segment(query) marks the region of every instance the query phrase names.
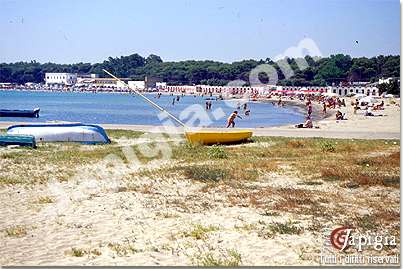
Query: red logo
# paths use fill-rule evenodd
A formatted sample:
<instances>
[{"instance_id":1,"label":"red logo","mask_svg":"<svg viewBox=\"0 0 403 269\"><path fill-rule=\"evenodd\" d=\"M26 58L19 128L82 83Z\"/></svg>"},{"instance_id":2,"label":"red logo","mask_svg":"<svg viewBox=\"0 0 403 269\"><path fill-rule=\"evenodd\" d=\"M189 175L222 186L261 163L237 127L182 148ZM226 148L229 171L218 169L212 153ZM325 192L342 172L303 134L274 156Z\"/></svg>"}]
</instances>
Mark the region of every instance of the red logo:
<instances>
[{"instance_id":1,"label":"red logo","mask_svg":"<svg viewBox=\"0 0 403 269\"><path fill-rule=\"evenodd\" d=\"M343 250L347 249L350 245L349 242L348 242L351 235L351 230L352 232L353 228L345 227L341 227L334 230L333 230L330 236L330 241L333 246L337 249L342 251Z\"/></svg>"}]
</instances>

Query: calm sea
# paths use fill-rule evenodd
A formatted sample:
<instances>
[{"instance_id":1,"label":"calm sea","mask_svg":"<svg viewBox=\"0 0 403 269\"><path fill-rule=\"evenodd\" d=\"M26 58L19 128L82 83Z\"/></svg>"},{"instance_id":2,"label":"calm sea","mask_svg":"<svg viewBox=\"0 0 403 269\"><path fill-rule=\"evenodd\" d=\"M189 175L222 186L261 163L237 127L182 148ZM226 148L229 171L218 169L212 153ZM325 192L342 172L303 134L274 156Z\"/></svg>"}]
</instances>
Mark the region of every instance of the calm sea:
<instances>
[{"instance_id":1,"label":"calm sea","mask_svg":"<svg viewBox=\"0 0 403 269\"><path fill-rule=\"evenodd\" d=\"M122 124L145 125L162 125L166 119L161 120L158 116L159 112L139 97L135 95L107 93L75 93L51 92L6 91L0 91L0 109L33 109L37 107L41 109L39 118L12 118L0 117L0 121L25 121L29 122L62 121L80 122L88 124ZM212 109L208 112L204 110L206 97L196 96L188 96L180 97L180 101L172 105L172 99L177 96L164 95L157 99L155 94L147 94L149 98L173 114L194 126L225 126L228 115L237 108L238 101L212 101ZM236 119L236 127L265 127L299 123L304 121L304 116L297 107L290 106L282 107L274 106L270 103L249 102L248 107L251 111L250 116L245 116L242 107L239 112L242 119Z\"/></svg>"}]
</instances>

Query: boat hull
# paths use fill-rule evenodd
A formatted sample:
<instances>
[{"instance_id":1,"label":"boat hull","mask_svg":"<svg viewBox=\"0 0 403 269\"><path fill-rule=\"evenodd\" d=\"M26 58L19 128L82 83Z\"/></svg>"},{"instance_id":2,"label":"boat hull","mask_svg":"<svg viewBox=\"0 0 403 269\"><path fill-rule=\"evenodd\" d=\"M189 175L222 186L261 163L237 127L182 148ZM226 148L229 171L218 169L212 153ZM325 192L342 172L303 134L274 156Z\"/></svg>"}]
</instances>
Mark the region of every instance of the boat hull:
<instances>
[{"instance_id":1,"label":"boat hull","mask_svg":"<svg viewBox=\"0 0 403 269\"><path fill-rule=\"evenodd\" d=\"M12 126L7 129L7 134L12 135L29 135L34 136L37 142L74 142L90 144L104 144L111 143L106 133L102 127L96 125L74 124L33 124L31 125L16 125Z\"/></svg>"},{"instance_id":2,"label":"boat hull","mask_svg":"<svg viewBox=\"0 0 403 269\"><path fill-rule=\"evenodd\" d=\"M186 137L189 142L193 144L209 145L216 144L225 144L241 142L245 141L251 137L254 132L246 130L234 131L227 131L229 132L221 131L214 131L200 130L202 131L185 132Z\"/></svg>"},{"instance_id":3,"label":"boat hull","mask_svg":"<svg viewBox=\"0 0 403 269\"><path fill-rule=\"evenodd\" d=\"M36 144L35 137L31 136L13 135L0 135L0 146L11 146L9 145L25 146L35 148L36 148Z\"/></svg>"},{"instance_id":4,"label":"boat hull","mask_svg":"<svg viewBox=\"0 0 403 269\"><path fill-rule=\"evenodd\" d=\"M38 108L37 108L33 110L4 110L6 109L0 110L0 117L23 117L34 118L38 118L40 109Z\"/></svg>"}]
</instances>

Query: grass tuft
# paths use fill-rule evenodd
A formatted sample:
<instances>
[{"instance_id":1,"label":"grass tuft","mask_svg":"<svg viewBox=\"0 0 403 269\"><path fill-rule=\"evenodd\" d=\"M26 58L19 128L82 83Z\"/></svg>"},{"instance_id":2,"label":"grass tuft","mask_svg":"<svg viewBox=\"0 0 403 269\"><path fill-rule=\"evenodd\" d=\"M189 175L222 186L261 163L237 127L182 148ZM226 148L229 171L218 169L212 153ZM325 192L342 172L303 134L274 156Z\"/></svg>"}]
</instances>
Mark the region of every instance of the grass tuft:
<instances>
[{"instance_id":1,"label":"grass tuft","mask_svg":"<svg viewBox=\"0 0 403 269\"><path fill-rule=\"evenodd\" d=\"M22 237L26 235L27 235L27 231L26 227L18 225L17 226L13 226L5 229L5 232L7 236L14 237Z\"/></svg>"},{"instance_id":2,"label":"grass tuft","mask_svg":"<svg viewBox=\"0 0 403 269\"><path fill-rule=\"evenodd\" d=\"M228 157L228 155L223 146L213 145L214 146L210 146L207 152L209 158L216 159L227 159Z\"/></svg>"},{"instance_id":3,"label":"grass tuft","mask_svg":"<svg viewBox=\"0 0 403 269\"><path fill-rule=\"evenodd\" d=\"M239 254L236 250L232 249L227 249L225 254L220 255L223 257L219 257L210 252L196 256L194 260L193 258L193 263L197 265L197 266L216 267L220 266L231 267L240 266L242 262L241 254Z\"/></svg>"},{"instance_id":4,"label":"grass tuft","mask_svg":"<svg viewBox=\"0 0 403 269\"><path fill-rule=\"evenodd\" d=\"M203 240L207 238L207 234L211 232L218 231L219 229L219 227L211 225L207 226L204 226L200 224L196 224L190 231L184 233L185 238L186 237L190 237L194 238L198 240L203 239Z\"/></svg>"},{"instance_id":5,"label":"grass tuft","mask_svg":"<svg viewBox=\"0 0 403 269\"><path fill-rule=\"evenodd\" d=\"M303 229L299 227L294 225L295 224L291 221L285 222L287 223L274 222L267 225L266 229L262 231L259 235L264 237L266 238L270 238L278 234L294 234L298 235L302 233Z\"/></svg>"}]
</instances>

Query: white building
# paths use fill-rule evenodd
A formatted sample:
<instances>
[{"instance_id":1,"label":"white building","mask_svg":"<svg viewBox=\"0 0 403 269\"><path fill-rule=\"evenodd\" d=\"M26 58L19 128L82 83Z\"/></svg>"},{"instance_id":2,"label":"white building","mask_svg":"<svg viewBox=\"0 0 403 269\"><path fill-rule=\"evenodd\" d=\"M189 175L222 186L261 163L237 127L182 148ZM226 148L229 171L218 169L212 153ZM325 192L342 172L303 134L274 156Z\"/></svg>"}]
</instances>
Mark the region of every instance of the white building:
<instances>
[{"instance_id":1,"label":"white building","mask_svg":"<svg viewBox=\"0 0 403 269\"><path fill-rule=\"evenodd\" d=\"M156 87L157 89L164 88L168 85L167 84L166 82L156 82Z\"/></svg>"},{"instance_id":2,"label":"white building","mask_svg":"<svg viewBox=\"0 0 403 269\"><path fill-rule=\"evenodd\" d=\"M345 87L329 87L327 92L336 94L340 96L352 95L359 94L364 94L368 96L379 96L379 89L376 87L372 86L368 87L362 86L361 87L355 86L349 86Z\"/></svg>"},{"instance_id":3,"label":"white building","mask_svg":"<svg viewBox=\"0 0 403 269\"><path fill-rule=\"evenodd\" d=\"M145 81L128 81L128 85L131 89L140 90L144 90L145 88Z\"/></svg>"},{"instance_id":4,"label":"white building","mask_svg":"<svg viewBox=\"0 0 403 269\"><path fill-rule=\"evenodd\" d=\"M74 85L77 81L77 74L73 73L45 73L45 82L47 86L52 85Z\"/></svg>"}]
</instances>

